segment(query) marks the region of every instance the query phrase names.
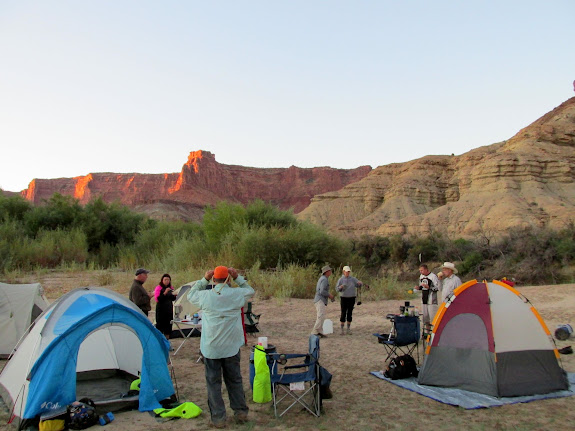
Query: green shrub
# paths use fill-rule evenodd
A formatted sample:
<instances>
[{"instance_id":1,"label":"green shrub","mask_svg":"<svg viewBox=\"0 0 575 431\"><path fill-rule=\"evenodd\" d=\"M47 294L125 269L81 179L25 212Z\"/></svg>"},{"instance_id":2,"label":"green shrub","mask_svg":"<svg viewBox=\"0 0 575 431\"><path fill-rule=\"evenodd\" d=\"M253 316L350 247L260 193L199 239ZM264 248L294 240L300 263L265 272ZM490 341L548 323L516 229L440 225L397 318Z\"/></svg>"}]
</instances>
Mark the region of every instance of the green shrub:
<instances>
[{"instance_id":1,"label":"green shrub","mask_svg":"<svg viewBox=\"0 0 575 431\"><path fill-rule=\"evenodd\" d=\"M19 196L15 196L7 197L0 193L0 222L15 221L22 221L27 213L32 210L32 205L28 201L23 198Z\"/></svg>"},{"instance_id":2,"label":"green shrub","mask_svg":"<svg viewBox=\"0 0 575 431\"><path fill-rule=\"evenodd\" d=\"M293 227L298 223L297 220L291 211L283 211L272 205L261 200L257 200L246 206L245 220L249 227L267 227L288 228Z\"/></svg>"},{"instance_id":3,"label":"green shrub","mask_svg":"<svg viewBox=\"0 0 575 431\"><path fill-rule=\"evenodd\" d=\"M84 208L84 213L82 217L82 226L85 232L90 250L95 250L105 243L114 246L120 244L133 244L136 240L137 236L147 220L146 216L133 212L126 207L116 203L108 204L104 202L100 197L88 203Z\"/></svg>"},{"instance_id":4,"label":"green shrub","mask_svg":"<svg viewBox=\"0 0 575 431\"><path fill-rule=\"evenodd\" d=\"M247 271L248 282L256 291L259 298L266 299L273 297L278 298L303 298L312 299L315 295L315 290L319 274L319 269L315 266L301 266L297 264L289 264L284 267L274 270L267 271L261 269L258 261Z\"/></svg>"},{"instance_id":5,"label":"green shrub","mask_svg":"<svg viewBox=\"0 0 575 431\"><path fill-rule=\"evenodd\" d=\"M83 210L78 201L70 196L65 196L55 193L52 197L45 201L43 205L34 207L31 211L24 213L24 221L27 231L30 236L35 237L40 230L70 229L75 227L81 225Z\"/></svg>"},{"instance_id":6,"label":"green shrub","mask_svg":"<svg viewBox=\"0 0 575 431\"><path fill-rule=\"evenodd\" d=\"M246 221L246 209L241 205L221 201L214 207L206 207L203 219L203 225L207 242L217 250L223 242L223 240L231 231L236 223L241 223Z\"/></svg>"}]
</instances>

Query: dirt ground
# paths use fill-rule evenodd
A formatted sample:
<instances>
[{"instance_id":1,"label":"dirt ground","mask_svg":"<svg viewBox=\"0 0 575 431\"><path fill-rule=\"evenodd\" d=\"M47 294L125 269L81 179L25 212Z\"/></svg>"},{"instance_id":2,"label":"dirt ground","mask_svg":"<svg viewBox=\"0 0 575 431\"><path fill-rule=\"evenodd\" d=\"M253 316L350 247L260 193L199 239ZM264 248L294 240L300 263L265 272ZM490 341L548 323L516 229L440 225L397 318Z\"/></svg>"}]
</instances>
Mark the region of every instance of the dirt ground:
<instances>
[{"instance_id":1,"label":"dirt ground","mask_svg":"<svg viewBox=\"0 0 575 431\"><path fill-rule=\"evenodd\" d=\"M257 404L253 402L249 381L249 357L251 346L256 344L256 338L250 338L248 345L241 350L244 385L250 411L248 423L239 425L229 421L228 428L242 430L305 430L309 429L330 430L404 430L408 429L475 430L532 430L573 429L575 421L575 397L545 400L486 409L468 410L443 404L378 379L368 372L384 369L384 350L372 333L388 331L389 325L386 314L396 312L402 301L365 301L354 310L353 334L342 336L338 334L339 307L337 302L328 304L328 318L335 323L336 333L321 341L321 364L333 374L332 389L333 399L324 401L324 411L319 419L304 411L295 410L276 420L271 403ZM180 400L193 402L203 409L203 413L196 419L182 419L160 422L146 412L130 411L117 413L115 421L106 426L108 431L119 430L135 431L144 430L202 430L210 428L203 364L197 362L200 338L191 338L172 359ZM261 334L282 353L303 353L307 351L308 336L315 320L315 309L311 300L259 300L256 293L254 311L262 314L260 324ZM552 333L558 325L568 323L575 326L575 285L517 287L540 312ZM53 300L52 293L70 290L64 285L89 285L90 274L83 273L74 275L46 274L41 281L47 291L47 296ZM561 355L563 368L569 372L575 372L575 355ZM575 343L575 339L555 342L559 348ZM2 411L0 419L5 424L8 413ZM1 430L14 430L14 426L2 425ZM174 339L174 346L178 347L182 339ZM127 289L117 288L125 294ZM228 406L228 416L233 415Z\"/></svg>"}]
</instances>

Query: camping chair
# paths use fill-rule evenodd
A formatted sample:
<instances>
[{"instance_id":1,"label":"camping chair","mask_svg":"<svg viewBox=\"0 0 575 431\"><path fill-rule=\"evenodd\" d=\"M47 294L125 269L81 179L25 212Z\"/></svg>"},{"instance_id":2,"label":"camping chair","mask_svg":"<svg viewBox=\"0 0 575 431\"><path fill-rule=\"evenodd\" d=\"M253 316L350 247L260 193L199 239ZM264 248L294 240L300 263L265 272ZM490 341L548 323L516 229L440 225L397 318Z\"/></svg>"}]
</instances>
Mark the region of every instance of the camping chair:
<instances>
[{"instance_id":1,"label":"camping chair","mask_svg":"<svg viewBox=\"0 0 575 431\"><path fill-rule=\"evenodd\" d=\"M260 332L258 327L259 321L261 314L256 315L252 311L252 302L247 302L247 308L244 312L245 322L244 324L246 333L255 336L256 333Z\"/></svg>"},{"instance_id":2,"label":"camping chair","mask_svg":"<svg viewBox=\"0 0 575 431\"><path fill-rule=\"evenodd\" d=\"M309 341L309 354L285 354L271 353L270 355L273 359L273 365L271 371L271 378L274 412L276 417L281 417L294 406L298 405L304 408L314 416L319 417L321 408L320 382L319 349L319 336L310 334ZM286 398L289 405L284 408L285 402L280 409L279 404ZM291 365L294 361L297 364Z\"/></svg>"},{"instance_id":3,"label":"camping chair","mask_svg":"<svg viewBox=\"0 0 575 431\"><path fill-rule=\"evenodd\" d=\"M378 342L384 345L387 353L386 362L393 356L398 356L398 352L404 355L412 355L416 349L417 354L416 361L419 365L419 343L421 335L420 328L420 321L418 316L407 316L393 315L391 319L392 327L389 334L372 334L378 337Z\"/></svg>"}]
</instances>

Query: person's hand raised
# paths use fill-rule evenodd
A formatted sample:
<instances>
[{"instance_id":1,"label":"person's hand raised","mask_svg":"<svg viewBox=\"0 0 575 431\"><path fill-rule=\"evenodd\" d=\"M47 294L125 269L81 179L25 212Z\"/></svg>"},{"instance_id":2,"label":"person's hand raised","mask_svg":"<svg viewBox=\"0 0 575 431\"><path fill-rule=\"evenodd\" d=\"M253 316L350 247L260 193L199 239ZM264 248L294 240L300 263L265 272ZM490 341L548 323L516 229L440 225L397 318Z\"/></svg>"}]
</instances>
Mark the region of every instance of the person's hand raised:
<instances>
[{"instance_id":1,"label":"person's hand raised","mask_svg":"<svg viewBox=\"0 0 575 431\"><path fill-rule=\"evenodd\" d=\"M232 267L229 267L228 270L229 275L235 280L238 276L238 274L237 270Z\"/></svg>"},{"instance_id":2,"label":"person's hand raised","mask_svg":"<svg viewBox=\"0 0 575 431\"><path fill-rule=\"evenodd\" d=\"M213 278L214 272L214 270L209 270L205 272L204 278L209 281Z\"/></svg>"}]
</instances>

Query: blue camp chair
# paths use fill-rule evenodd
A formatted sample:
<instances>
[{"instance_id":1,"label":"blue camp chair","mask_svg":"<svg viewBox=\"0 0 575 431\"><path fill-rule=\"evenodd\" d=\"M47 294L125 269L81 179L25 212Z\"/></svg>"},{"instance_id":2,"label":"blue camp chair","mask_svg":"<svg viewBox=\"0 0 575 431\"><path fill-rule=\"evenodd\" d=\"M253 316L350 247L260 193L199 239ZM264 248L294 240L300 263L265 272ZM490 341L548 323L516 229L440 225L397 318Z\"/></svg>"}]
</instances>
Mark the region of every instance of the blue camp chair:
<instances>
[{"instance_id":1,"label":"blue camp chair","mask_svg":"<svg viewBox=\"0 0 575 431\"><path fill-rule=\"evenodd\" d=\"M372 334L378 338L378 342L384 345L387 353L386 362L391 358L395 356L399 356L398 352L404 355L412 355L415 350L417 353L416 361L419 365L419 341L421 336L420 321L418 316L410 316L392 315L390 319L392 323L392 327L389 334Z\"/></svg>"},{"instance_id":2,"label":"blue camp chair","mask_svg":"<svg viewBox=\"0 0 575 431\"><path fill-rule=\"evenodd\" d=\"M321 409L319 354L320 350L319 339L318 335L310 335L309 340L309 352L306 354L284 354L274 353L268 354L273 358L274 364L271 370L271 378L274 412L277 417L281 417L294 406L300 405L313 415L319 418ZM292 384L303 383L305 389L301 390L292 389ZM287 397L287 402L283 402Z\"/></svg>"},{"instance_id":3,"label":"blue camp chair","mask_svg":"<svg viewBox=\"0 0 575 431\"><path fill-rule=\"evenodd\" d=\"M244 311L245 320L244 324L246 333L256 337L256 333L260 332L258 327L259 321L261 314L257 315L253 313L252 308L252 303L251 301L247 303L247 306Z\"/></svg>"}]
</instances>

